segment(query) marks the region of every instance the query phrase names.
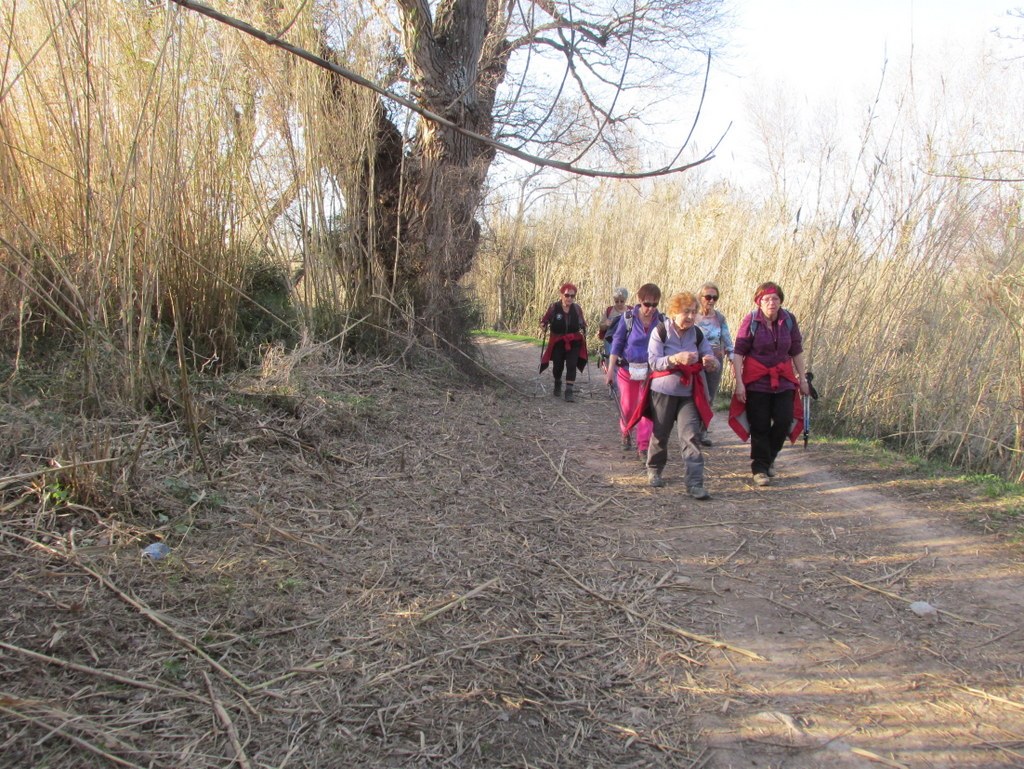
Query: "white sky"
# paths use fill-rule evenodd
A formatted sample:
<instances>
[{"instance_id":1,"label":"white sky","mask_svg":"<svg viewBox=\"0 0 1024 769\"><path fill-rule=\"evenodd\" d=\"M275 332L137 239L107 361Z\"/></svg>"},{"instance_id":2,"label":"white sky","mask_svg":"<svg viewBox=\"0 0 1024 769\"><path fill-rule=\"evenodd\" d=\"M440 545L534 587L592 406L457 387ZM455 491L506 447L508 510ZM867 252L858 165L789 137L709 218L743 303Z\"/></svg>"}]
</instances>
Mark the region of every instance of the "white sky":
<instances>
[{"instance_id":1,"label":"white sky","mask_svg":"<svg viewBox=\"0 0 1024 769\"><path fill-rule=\"evenodd\" d=\"M994 28L1020 31L1020 24L1006 16L1007 10L1024 6L1024 0L728 0L736 23L728 33L727 54L713 61L711 78L699 133L703 147L714 141L732 120L733 126L716 155L710 175L731 178L751 162L750 120L746 106L754 92L781 87L796 103L815 104L832 98L851 107L863 104L877 89L887 59L890 73L904 68L911 59L916 78L938 77L942 69L956 66L957 55L977 51L985 40L995 44Z\"/></svg>"}]
</instances>

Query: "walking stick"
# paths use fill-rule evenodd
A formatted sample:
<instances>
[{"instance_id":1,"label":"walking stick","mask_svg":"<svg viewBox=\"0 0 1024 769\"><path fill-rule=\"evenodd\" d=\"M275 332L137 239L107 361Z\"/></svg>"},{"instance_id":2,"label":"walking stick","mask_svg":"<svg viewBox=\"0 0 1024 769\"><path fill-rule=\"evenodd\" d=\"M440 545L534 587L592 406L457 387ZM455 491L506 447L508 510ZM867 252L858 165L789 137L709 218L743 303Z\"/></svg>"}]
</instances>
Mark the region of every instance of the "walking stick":
<instances>
[{"instance_id":1,"label":"walking stick","mask_svg":"<svg viewBox=\"0 0 1024 769\"><path fill-rule=\"evenodd\" d=\"M809 436L811 427L811 403L812 399L817 399L818 394L812 384L814 376L812 372L808 371L806 377L809 391L807 395L802 396L803 400L804 413L803 418L804 422L803 433L803 441L804 449L807 449Z\"/></svg>"},{"instance_id":2,"label":"walking stick","mask_svg":"<svg viewBox=\"0 0 1024 769\"><path fill-rule=\"evenodd\" d=\"M807 450L810 430L811 414L810 410L811 408L811 399L809 395L802 396L804 412L803 417L803 448Z\"/></svg>"},{"instance_id":3,"label":"walking stick","mask_svg":"<svg viewBox=\"0 0 1024 769\"><path fill-rule=\"evenodd\" d=\"M624 423L626 419L621 406L621 397L619 392L614 383L608 385L610 392L609 396L615 401L620 418L620 424Z\"/></svg>"},{"instance_id":4,"label":"walking stick","mask_svg":"<svg viewBox=\"0 0 1024 769\"><path fill-rule=\"evenodd\" d=\"M592 366L589 359L589 349L588 351L588 358L585 364L586 374L587 372L588 392L588 396L592 399L594 393L592 385L591 372ZM585 336L584 338L583 345L587 344Z\"/></svg>"},{"instance_id":5,"label":"walking stick","mask_svg":"<svg viewBox=\"0 0 1024 769\"><path fill-rule=\"evenodd\" d=\"M629 431L623 433L621 427L627 420L621 406L621 395L614 383L608 385L609 389L609 397L615 401L620 419L619 426L620 424L620 434L622 438L629 438L630 443L628 446L624 444L623 449L631 448L632 444L632 437Z\"/></svg>"},{"instance_id":6,"label":"walking stick","mask_svg":"<svg viewBox=\"0 0 1024 769\"><path fill-rule=\"evenodd\" d=\"M538 374L536 380L537 386L541 393L546 395L546 390L543 384L542 379L543 370L542 369L544 356L547 346L546 341L548 334L548 330L546 326L542 333L542 342L540 348L540 359L538 369Z\"/></svg>"}]
</instances>

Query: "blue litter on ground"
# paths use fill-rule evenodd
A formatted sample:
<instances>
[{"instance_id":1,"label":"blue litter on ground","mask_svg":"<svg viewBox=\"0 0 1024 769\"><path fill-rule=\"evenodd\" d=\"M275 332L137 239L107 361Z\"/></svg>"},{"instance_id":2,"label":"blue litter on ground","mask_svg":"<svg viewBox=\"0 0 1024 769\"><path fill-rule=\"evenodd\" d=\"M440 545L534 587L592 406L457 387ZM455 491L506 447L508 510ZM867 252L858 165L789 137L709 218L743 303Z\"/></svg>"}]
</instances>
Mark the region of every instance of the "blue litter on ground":
<instances>
[{"instance_id":1,"label":"blue litter on ground","mask_svg":"<svg viewBox=\"0 0 1024 769\"><path fill-rule=\"evenodd\" d=\"M142 557L154 560L159 560L167 556L172 550L165 544L161 542L155 542L144 548L141 552Z\"/></svg>"}]
</instances>

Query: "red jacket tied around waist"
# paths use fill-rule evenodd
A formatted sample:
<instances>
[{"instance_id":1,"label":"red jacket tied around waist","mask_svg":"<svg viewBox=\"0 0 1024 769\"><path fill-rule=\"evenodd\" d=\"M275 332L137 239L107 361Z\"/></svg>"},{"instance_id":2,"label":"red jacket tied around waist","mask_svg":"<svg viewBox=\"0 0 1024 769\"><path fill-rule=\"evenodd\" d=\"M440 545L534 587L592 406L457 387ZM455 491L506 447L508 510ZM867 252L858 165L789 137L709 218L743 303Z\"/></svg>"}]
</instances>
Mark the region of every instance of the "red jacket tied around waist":
<instances>
[{"instance_id":1,"label":"red jacket tied around waist","mask_svg":"<svg viewBox=\"0 0 1024 769\"><path fill-rule=\"evenodd\" d=\"M746 385L767 376L770 380L772 389L777 392L783 379L798 385L794 395L793 421L789 435L791 443L796 441L803 428L803 402L799 390L799 381L793 368L792 360L788 359L769 368L750 356L744 358L742 382ZM743 441L749 440L749 422L747 421L745 404L734 393L729 410L729 425Z\"/></svg>"},{"instance_id":2,"label":"red jacket tied around waist","mask_svg":"<svg viewBox=\"0 0 1024 769\"><path fill-rule=\"evenodd\" d=\"M567 352L570 350L574 342L580 341L579 358L577 364L578 371L582 372L587 364L587 346L583 334L579 332L564 334L551 334L550 338L541 358L540 371L543 372L550 362L553 350L557 344L562 344Z\"/></svg>"},{"instance_id":3,"label":"red jacket tied around waist","mask_svg":"<svg viewBox=\"0 0 1024 769\"><path fill-rule=\"evenodd\" d=\"M644 382L643 389L636 409L627 421L626 430L631 429L649 411L651 390L650 385L652 379L678 373L683 385L692 387L693 398L705 430L713 417L713 412L708 397L705 378L701 375L703 371L702 363L695 363L682 366L676 366L664 371L654 371Z\"/></svg>"}]
</instances>

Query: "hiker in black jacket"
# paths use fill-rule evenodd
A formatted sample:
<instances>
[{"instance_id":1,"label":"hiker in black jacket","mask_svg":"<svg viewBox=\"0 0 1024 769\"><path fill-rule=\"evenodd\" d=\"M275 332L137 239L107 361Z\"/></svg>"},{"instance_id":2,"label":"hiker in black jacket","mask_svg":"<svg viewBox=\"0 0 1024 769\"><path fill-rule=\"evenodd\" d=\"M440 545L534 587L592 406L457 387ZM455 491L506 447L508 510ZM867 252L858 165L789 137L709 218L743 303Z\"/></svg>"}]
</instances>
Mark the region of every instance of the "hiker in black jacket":
<instances>
[{"instance_id":1,"label":"hiker in black jacket","mask_svg":"<svg viewBox=\"0 0 1024 769\"><path fill-rule=\"evenodd\" d=\"M587 364L586 323L582 308L574 302L578 291L573 283L565 283L560 288L561 300L550 305L539 323L545 332L550 332L550 338L541 359L540 369L542 373L549 363L553 363L554 388L553 395L557 397L562 394L562 382L563 370L565 375L564 399L568 402L574 402L574 385L578 369L581 373Z\"/></svg>"}]
</instances>

